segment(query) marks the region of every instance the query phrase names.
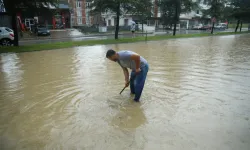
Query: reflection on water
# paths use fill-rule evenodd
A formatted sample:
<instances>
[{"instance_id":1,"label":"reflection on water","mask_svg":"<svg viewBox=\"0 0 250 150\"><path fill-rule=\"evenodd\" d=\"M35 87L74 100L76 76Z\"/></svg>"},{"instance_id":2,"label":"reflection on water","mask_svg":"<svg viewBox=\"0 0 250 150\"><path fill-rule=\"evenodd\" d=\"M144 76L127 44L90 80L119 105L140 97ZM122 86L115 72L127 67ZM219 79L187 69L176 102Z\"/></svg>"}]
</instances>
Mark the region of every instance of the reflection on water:
<instances>
[{"instance_id":1,"label":"reflection on water","mask_svg":"<svg viewBox=\"0 0 250 150\"><path fill-rule=\"evenodd\" d=\"M232 149L249 150L250 144L250 92L250 42L250 35L239 35L235 36L229 36L183 39L126 44L102 46L79 47L71 49L14 54L0 54L0 149L6 150L13 149L96 149L121 150L133 149L137 150L166 149L176 150L185 149L207 149L212 150L216 149L225 150ZM143 94L141 103L134 103L127 88L121 96L119 93L124 85L124 78L120 66L105 59L105 52L110 48L121 50L130 49L144 56L150 64L150 69Z\"/></svg>"},{"instance_id":2,"label":"reflection on water","mask_svg":"<svg viewBox=\"0 0 250 150\"><path fill-rule=\"evenodd\" d=\"M135 129L140 126L144 124L146 122L146 118L144 114L143 110L140 103L133 102L131 98L128 102L128 104L118 105L116 106L120 106L118 113L115 116L112 120L111 125L115 125L113 126L123 129L131 128L129 129Z\"/></svg>"}]
</instances>

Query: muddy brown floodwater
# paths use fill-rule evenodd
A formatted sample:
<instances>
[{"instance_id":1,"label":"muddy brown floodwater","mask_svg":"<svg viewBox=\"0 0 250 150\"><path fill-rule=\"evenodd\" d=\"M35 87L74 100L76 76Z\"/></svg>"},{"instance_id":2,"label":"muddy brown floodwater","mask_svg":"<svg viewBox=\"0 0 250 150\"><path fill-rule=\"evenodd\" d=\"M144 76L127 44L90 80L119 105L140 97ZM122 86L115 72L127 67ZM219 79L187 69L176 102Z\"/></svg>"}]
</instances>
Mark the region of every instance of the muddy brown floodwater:
<instances>
[{"instance_id":1,"label":"muddy brown floodwater","mask_svg":"<svg viewBox=\"0 0 250 150\"><path fill-rule=\"evenodd\" d=\"M0 150L121 150L240 150L250 150L250 34L245 35L209 37L201 38L179 39L128 44L82 47L70 49L13 54L0 54ZM147 59L150 65L150 69L142 97L141 103L134 103L127 88L122 95L118 95L124 84L124 79L122 71L118 65L105 59L105 53L108 48L113 48L117 50L129 49L139 53Z\"/></svg>"}]
</instances>

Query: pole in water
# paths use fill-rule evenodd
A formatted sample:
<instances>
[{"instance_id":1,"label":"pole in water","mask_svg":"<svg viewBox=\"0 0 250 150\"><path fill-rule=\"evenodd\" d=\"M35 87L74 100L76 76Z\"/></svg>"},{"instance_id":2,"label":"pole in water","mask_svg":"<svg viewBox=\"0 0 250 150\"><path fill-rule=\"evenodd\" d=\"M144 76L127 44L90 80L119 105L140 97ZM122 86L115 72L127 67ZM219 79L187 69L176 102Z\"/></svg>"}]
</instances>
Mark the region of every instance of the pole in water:
<instances>
[{"instance_id":1,"label":"pole in water","mask_svg":"<svg viewBox=\"0 0 250 150\"><path fill-rule=\"evenodd\" d=\"M124 91L126 87L124 87L120 93L121 95L123 91Z\"/></svg>"},{"instance_id":2,"label":"pole in water","mask_svg":"<svg viewBox=\"0 0 250 150\"><path fill-rule=\"evenodd\" d=\"M120 93L121 94L126 88L126 86L125 86ZM128 85L130 82L129 80Z\"/></svg>"}]
</instances>

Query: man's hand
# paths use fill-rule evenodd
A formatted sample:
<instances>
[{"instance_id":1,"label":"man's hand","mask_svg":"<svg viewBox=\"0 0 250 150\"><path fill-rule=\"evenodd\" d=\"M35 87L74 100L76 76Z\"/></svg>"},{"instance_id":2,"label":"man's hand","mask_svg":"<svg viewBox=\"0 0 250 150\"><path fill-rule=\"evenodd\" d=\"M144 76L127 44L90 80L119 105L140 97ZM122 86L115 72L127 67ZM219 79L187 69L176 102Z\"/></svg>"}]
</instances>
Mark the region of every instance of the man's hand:
<instances>
[{"instance_id":1,"label":"man's hand","mask_svg":"<svg viewBox=\"0 0 250 150\"><path fill-rule=\"evenodd\" d=\"M139 68L137 69L136 70L136 74L139 74L141 71L141 69Z\"/></svg>"},{"instance_id":2,"label":"man's hand","mask_svg":"<svg viewBox=\"0 0 250 150\"><path fill-rule=\"evenodd\" d=\"M130 84L130 82L128 81L125 82L125 87L128 87Z\"/></svg>"}]
</instances>

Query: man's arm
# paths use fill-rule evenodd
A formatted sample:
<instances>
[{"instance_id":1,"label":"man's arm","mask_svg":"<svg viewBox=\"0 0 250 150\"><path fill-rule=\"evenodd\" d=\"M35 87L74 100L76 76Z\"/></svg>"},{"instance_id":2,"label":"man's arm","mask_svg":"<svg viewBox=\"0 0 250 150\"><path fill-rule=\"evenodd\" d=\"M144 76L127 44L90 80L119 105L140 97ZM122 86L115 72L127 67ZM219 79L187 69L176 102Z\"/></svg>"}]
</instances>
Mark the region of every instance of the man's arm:
<instances>
[{"instance_id":1,"label":"man's arm","mask_svg":"<svg viewBox=\"0 0 250 150\"><path fill-rule=\"evenodd\" d=\"M118 60L118 63L123 70L124 75L125 79L126 84L125 82L126 85L129 81L129 73L128 69L122 66Z\"/></svg>"},{"instance_id":2,"label":"man's arm","mask_svg":"<svg viewBox=\"0 0 250 150\"><path fill-rule=\"evenodd\" d=\"M136 67L136 73L140 68L140 56L139 55L133 54L132 56L131 54L131 59L135 61Z\"/></svg>"},{"instance_id":3,"label":"man's arm","mask_svg":"<svg viewBox=\"0 0 250 150\"><path fill-rule=\"evenodd\" d=\"M124 74L126 84L127 83L129 82L129 72L127 68L122 67Z\"/></svg>"}]
</instances>

